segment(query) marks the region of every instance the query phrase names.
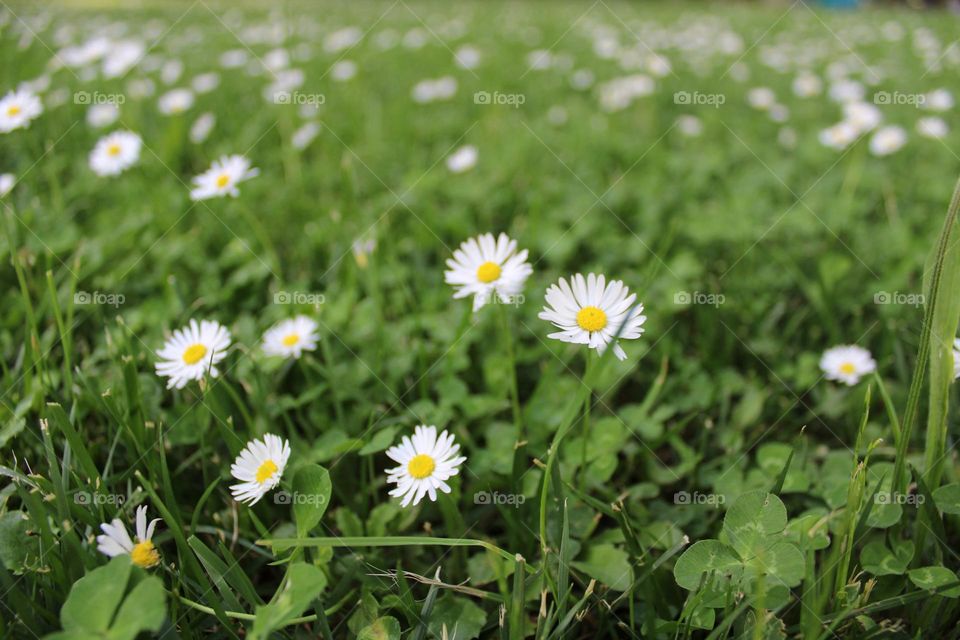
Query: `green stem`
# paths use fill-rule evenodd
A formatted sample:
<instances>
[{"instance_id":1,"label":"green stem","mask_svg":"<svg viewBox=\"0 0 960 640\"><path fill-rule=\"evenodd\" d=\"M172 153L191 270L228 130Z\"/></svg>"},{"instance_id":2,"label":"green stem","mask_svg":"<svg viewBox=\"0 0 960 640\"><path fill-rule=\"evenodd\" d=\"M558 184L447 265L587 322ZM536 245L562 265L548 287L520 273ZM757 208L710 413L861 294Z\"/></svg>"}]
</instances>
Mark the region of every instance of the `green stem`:
<instances>
[{"instance_id":1,"label":"green stem","mask_svg":"<svg viewBox=\"0 0 960 640\"><path fill-rule=\"evenodd\" d=\"M173 596L190 608L209 614L214 615L215 613L214 609L205 605L201 604L171 591L167 591ZM339 601L330 607L324 610L324 615L327 616L334 614L344 606L355 595L355 590L351 590ZM256 615L243 612L225 611L225 615L229 618L251 621L256 620ZM285 623L285 626L300 624L317 620L317 614L313 614L292 619Z\"/></svg>"}]
</instances>

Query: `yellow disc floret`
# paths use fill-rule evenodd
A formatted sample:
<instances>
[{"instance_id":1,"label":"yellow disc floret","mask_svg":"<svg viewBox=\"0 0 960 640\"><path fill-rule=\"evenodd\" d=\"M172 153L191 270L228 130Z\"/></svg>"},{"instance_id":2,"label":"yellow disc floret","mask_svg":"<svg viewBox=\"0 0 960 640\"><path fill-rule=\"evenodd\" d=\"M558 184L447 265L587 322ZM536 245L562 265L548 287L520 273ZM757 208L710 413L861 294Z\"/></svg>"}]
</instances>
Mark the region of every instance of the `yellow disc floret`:
<instances>
[{"instance_id":1,"label":"yellow disc floret","mask_svg":"<svg viewBox=\"0 0 960 640\"><path fill-rule=\"evenodd\" d=\"M160 561L159 554L150 540L146 540L136 544L131 552L131 559L134 564L142 568L150 568L156 566Z\"/></svg>"},{"instance_id":2,"label":"yellow disc floret","mask_svg":"<svg viewBox=\"0 0 960 640\"><path fill-rule=\"evenodd\" d=\"M222 173L217 177L216 182L216 186L219 188L223 188L227 186L230 181L230 177L226 173Z\"/></svg>"},{"instance_id":3,"label":"yellow disc floret","mask_svg":"<svg viewBox=\"0 0 960 640\"><path fill-rule=\"evenodd\" d=\"M290 347L295 345L300 341L300 336L295 333L291 333L283 338L282 342L284 346Z\"/></svg>"},{"instance_id":4,"label":"yellow disc floret","mask_svg":"<svg viewBox=\"0 0 960 640\"><path fill-rule=\"evenodd\" d=\"M501 267L497 264L489 261L480 265L476 274L479 281L483 283L489 283L497 280L501 274Z\"/></svg>"},{"instance_id":5,"label":"yellow disc floret","mask_svg":"<svg viewBox=\"0 0 960 640\"><path fill-rule=\"evenodd\" d=\"M268 459L262 463L257 470L255 479L257 483L262 484L268 480L278 471L278 467L273 460Z\"/></svg>"},{"instance_id":6,"label":"yellow disc floret","mask_svg":"<svg viewBox=\"0 0 960 640\"><path fill-rule=\"evenodd\" d=\"M408 471L411 477L415 479L423 479L429 477L433 472L436 466L434 459L429 454L418 454L412 458L408 464Z\"/></svg>"},{"instance_id":7,"label":"yellow disc floret","mask_svg":"<svg viewBox=\"0 0 960 640\"><path fill-rule=\"evenodd\" d=\"M846 363L841 364L839 368L840 372L846 374L854 374L856 371L856 366L849 362L844 362Z\"/></svg>"},{"instance_id":8,"label":"yellow disc floret","mask_svg":"<svg viewBox=\"0 0 960 640\"><path fill-rule=\"evenodd\" d=\"M183 360L187 365L193 365L201 361L207 353L207 348L205 345L197 343L190 346L184 351Z\"/></svg>"},{"instance_id":9,"label":"yellow disc floret","mask_svg":"<svg viewBox=\"0 0 960 640\"><path fill-rule=\"evenodd\" d=\"M602 330L607 324L607 317L605 312L599 308L594 306L585 306L577 313L576 320L578 325L583 329L589 332L594 332Z\"/></svg>"}]
</instances>

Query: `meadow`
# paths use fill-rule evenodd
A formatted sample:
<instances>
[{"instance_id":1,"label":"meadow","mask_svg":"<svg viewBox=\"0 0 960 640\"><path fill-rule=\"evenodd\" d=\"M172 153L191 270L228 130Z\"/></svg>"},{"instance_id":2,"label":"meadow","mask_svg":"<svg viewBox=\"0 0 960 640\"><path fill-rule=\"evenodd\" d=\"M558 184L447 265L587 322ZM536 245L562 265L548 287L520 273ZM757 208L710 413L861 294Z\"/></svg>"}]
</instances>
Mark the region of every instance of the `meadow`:
<instances>
[{"instance_id":1,"label":"meadow","mask_svg":"<svg viewBox=\"0 0 960 640\"><path fill-rule=\"evenodd\" d=\"M960 245L957 241L960 60L956 15L893 9L829 12L811 4L494 2L220 3L187 0L125 7L107 3L0 3L0 278L0 631L8 638L346 638L378 639L567 638L957 638L960 615L960 475L956 449Z\"/></svg>"}]
</instances>

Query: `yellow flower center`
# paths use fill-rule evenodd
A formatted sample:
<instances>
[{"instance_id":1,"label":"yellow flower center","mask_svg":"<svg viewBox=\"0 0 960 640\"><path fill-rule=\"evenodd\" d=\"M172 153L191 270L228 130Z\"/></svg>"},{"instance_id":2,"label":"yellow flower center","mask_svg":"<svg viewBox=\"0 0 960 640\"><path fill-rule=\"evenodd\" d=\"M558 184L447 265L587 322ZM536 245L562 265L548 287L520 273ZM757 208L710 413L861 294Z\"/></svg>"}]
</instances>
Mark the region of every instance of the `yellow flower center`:
<instances>
[{"instance_id":1,"label":"yellow flower center","mask_svg":"<svg viewBox=\"0 0 960 640\"><path fill-rule=\"evenodd\" d=\"M7 115L11 117L18 115L21 111L21 107L15 104L9 106L7 110Z\"/></svg>"},{"instance_id":2,"label":"yellow flower center","mask_svg":"<svg viewBox=\"0 0 960 640\"><path fill-rule=\"evenodd\" d=\"M856 372L856 368L853 364L849 362L844 362L846 363L841 364L839 368L840 372L846 374L852 374Z\"/></svg>"},{"instance_id":3,"label":"yellow flower center","mask_svg":"<svg viewBox=\"0 0 960 640\"><path fill-rule=\"evenodd\" d=\"M412 458L408 464L408 473L415 479L423 479L429 477L433 472L436 466L434 459L429 454L418 454Z\"/></svg>"},{"instance_id":4,"label":"yellow flower center","mask_svg":"<svg viewBox=\"0 0 960 640\"><path fill-rule=\"evenodd\" d=\"M108 155L112 156L116 156L120 154L121 148L119 144L113 143L115 144L110 144L107 148Z\"/></svg>"},{"instance_id":5,"label":"yellow flower center","mask_svg":"<svg viewBox=\"0 0 960 640\"><path fill-rule=\"evenodd\" d=\"M296 345L300 339L299 335L295 333L292 333L283 338L282 342L284 346L290 347Z\"/></svg>"},{"instance_id":6,"label":"yellow flower center","mask_svg":"<svg viewBox=\"0 0 960 640\"><path fill-rule=\"evenodd\" d=\"M577 313L576 320L578 325L583 329L589 332L595 332L603 329L607 324L607 317L605 312L599 308L594 306L585 306Z\"/></svg>"},{"instance_id":7,"label":"yellow flower center","mask_svg":"<svg viewBox=\"0 0 960 640\"><path fill-rule=\"evenodd\" d=\"M136 544L131 552L131 559L134 564L144 569L153 567L160 563L160 559L159 554L150 540L146 540Z\"/></svg>"},{"instance_id":8,"label":"yellow flower center","mask_svg":"<svg viewBox=\"0 0 960 640\"><path fill-rule=\"evenodd\" d=\"M497 264L489 261L480 265L480 266L477 270L477 279L484 283L489 283L498 279L501 274L501 267Z\"/></svg>"},{"instance_id":9,"label":"yellow flower center","mask_svg":"<svg viewBox=\"0 0 960 640\"><path fill-rule=\"evenodd\" d=\"M260 465L256 473L256 478L257 483L262 484L271 478L279 469L272 459L268 459Z\"/></svg>"},{"instance_id":10,"label":"yellow flower center","mask_svg":"<svg viewBox=\"0 0 960 640\"><path fill-rule=\"evenodd\" d=\"M187 365L194 365L203 359L207 352L206 346L198 343L190 346L184 351L183 360Z\"/></svg>"},{"instance_id":11,"label":"yellow flower center","mask_svg":"<svg viewBox=\"0 0 960 640\"><path fill-rule=\"evenodd\" d=\"M222 173L217 177L216 181L216 185L218 188L222 188L228 185L230 181L230 177L226 173Z\"/></svg>"}]
</instances>

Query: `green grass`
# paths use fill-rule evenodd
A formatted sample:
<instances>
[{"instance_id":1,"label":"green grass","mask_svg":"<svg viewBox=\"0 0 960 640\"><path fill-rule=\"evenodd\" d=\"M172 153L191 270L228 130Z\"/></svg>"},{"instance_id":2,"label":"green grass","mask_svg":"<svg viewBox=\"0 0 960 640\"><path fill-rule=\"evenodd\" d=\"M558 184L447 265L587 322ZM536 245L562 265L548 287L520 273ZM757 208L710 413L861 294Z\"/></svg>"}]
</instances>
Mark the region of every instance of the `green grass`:
<instances>
[{"instance_id":1,"label":"green grass","mask_svg":"<svg viewBox=\"0 0 960 640\"><path fill-rule=\"evenodd\" d=\"M27 128L0 135L0 169L19 180L2 202L0 357L0 623L4 637L132 637L440 638L581 638L954 637L957 618L960 512L951 349L958 317L956 108L941 115L953 129L942 141L917 136L914 122L926 113L909 104L882 105L885 123L904 126L910 141L891 157L874 157L865 138L841 153L820 145L818 132L842 119L841 108L823 96L800 100L790 88L803 55L821 78L839 61L866 80L865 62L882 72L874 90L913 95L942 87L959 96L952 16L891 10L833 14L786 6L402 2L351 5L286 4L274 9L198 2L135 8L12 5L0 34L0 94L42 74L54 52L106 28L146 41L155 60L181 59L183 87L197 74L218 70L222 83L181 116L161 116L154 97L134 99L127 82L146 75L164 92L158 69L109 80L64 68L51 70L43 114ZM645 305L645 335L625 343L625 362L547 338L552 328L538 317L546 288L561 276L592 271L623 280ZM487 306L476 314L444 282L445 259L468 237L503 230L517 240L535 267L520 304ZM467 458L450 494L405 510L387 495L385 450L422 423L450 430ZM219 377L170 391L153 366L167 335L193 318L218 320L234 337ZM645 58L649 41L674 68L624 111L602 111L596 91L571 89L570 74L589 68L599 85L632 72L594 52L593 35L602 28ZM249 440L267 432L289 438L293 452L280 488L319 498L311 504L282 504L271 494L251 508L230 498L230 464ZM221 53L240 48L255 62L282 45L305 75L303 94L323 94L317 140L298 151L290 137L309 117L262 97L270 76L219 67ZM119 517L129 529L139 504L161 519L154 539L162 564L148 572L96 552L100 524ZM241 197L191 202L189 181L223 153L246 153L261 175L240 185ZM300 312L319 321L321 344L298 361L282 362L259 351L263 330ZM145 142L138 165L116 178L98 178L87 167L88 152L104 133L122 127L139 133ZM817 363L825 348L851 342L871 350L878 373L849 388L823 379ZM119 122L101 131L88 126L74 91L126 95ZM410 96L416 82L446 75L459 82L452 100L417 105ZM770 86L791 114L783 126L747 105L746 94L756 86ZM724 55L680 46L722 29L740 35L742 50ZM943 69L931 71L911 42L919 28L937 38ZM325 52L326 35L350 24L367 33L353 49ZM476 168L452 175L443 160L464 143L480 149ZM412 31L423 37L423 48L379 47L383 33ZM218 118L206 142L190 143L189 126L205 110ZM466 43L482 51L481 65L470 71L453 65L453 52ZM725 96L718 106L676 104L676 91ZM476 104L474 93L523 95L520 106ZM328 72L340 58L358 63L357 77L337 83ZM699 117L704 134L685 138L674 124L681 113ZM548 48L557 66L531 71L527 55ZM775 45L788 52L785 74L763 64ZM377 240L365 262L352 255L357 240ZM876 304L884 291L898 302L924 295L926 304ZM784 125L797 133L793 150L776 142ZM881 34L891 20L907 34L893 43ZM278 304L284 294L321 303ZM709 304L678 304L684 293ZM78 304L86 293L106 304Z\"/></svg>"}]
</instances>

